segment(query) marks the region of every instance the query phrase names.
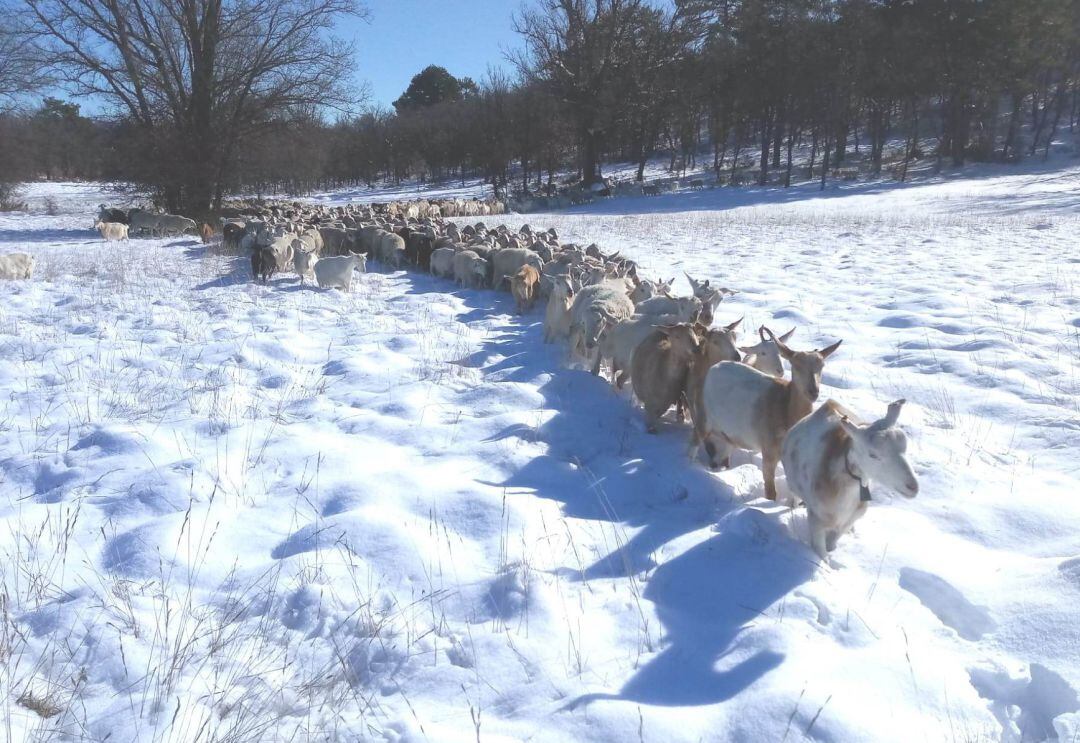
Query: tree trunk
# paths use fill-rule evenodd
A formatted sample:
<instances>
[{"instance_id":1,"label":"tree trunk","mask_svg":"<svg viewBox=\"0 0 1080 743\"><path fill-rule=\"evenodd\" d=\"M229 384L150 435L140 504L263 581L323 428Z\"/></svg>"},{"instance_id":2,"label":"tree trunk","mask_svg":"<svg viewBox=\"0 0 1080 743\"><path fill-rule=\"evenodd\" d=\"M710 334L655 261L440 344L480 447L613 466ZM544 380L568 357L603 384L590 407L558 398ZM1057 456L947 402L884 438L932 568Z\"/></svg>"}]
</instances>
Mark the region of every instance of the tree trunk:
<instances>
[{"instance_id":1,"label":"tree trunk","mask_svg":"<svg viewBox=\"0 0 1080 743\"><path fill-rule=\"evenodd\" d=\"M737 171L739 156L741 151L742 137L743 134L741 124L736 127L735 140L731 167L730 184L735 185L737 178Z\"/></svg>"},{"instance_id":2,"label":"tree trunk","mask_svg":"<svg viewBox=\"0 0 1080 743\"><path fill-rule=\"evenodd\" d=\"M773 141L772 168L780 168L781 147L784 137L785 126L782 113L774 126Z\"/></svg>"},{"instance_id":3,"label":"tree trunk","mask_svg":"<svg viewBox=\"0 0 1080 743\"><path fill-rule=\"evenodd\" d=\"M911 104L912 110L912 126L910 135L908 145L905 149L905 157L903 161L901 172L901 182L907 181L906 179L909 163L914 155L918 142L919 118L918 104L917 100L913 99Z\"/></svg>"},{"instance_id":4,"label":"tree trunk","mask_svg":"<svg viewBox=\"0 0 1080 743\"><path fill-rule=\"evenodd\" d=\"M1078 92L1080 88L1074 87L1072 94L1072 98L1069 128L1070 132L1074 132L1077 118L1078 106L1079 101L1078 98Z\"/></svg>"},{"instance_id":5,"label":"tree trunk","mask_svg":"<svg viewBox=\"0 0 1080 743\"><path fill-rule=\"evenodd\" d=\"M881 171L884 145L887 133L885 109L881 106L876 104L871 107L869 118L869 133L871 141L871 173L878 176Z\"/></svg>"},{"instance_id":6,"label":"tree trunk","mask_svg":"<svg viewBox=\"0 0 1080 743\"><path fill-rule=\"evenodd\" d=\"M821 180L820 189L823 191L826 185L830 162L830 154L831 150L829 140L826 136L823 149L823 159Z\"/></svg>"},{"instance_id":7,"label":"tree trunk","mask_svg":"<svg viewBox=\"0 0 1080 743\"><path fill-rule=\"evenodd\" d=\"M786 170L785 174L784 187L787 188L791 186L791 180L793 164L793 149L795 141L795 132L793 129L788 131L786 158Z\"/></svg>"},{"instance_id":8,"label":"tree trunk","mask_svg":"<svg viewBox=\"0 0 1080 743\"><path fill-rule=\"evenodd\" d=\"M760 138L761 142L760 160L759 158L760 170L758 180L758 186L765 186L767 183L769 164L769 153L771 141L771 115L767 114L762 118Z\"/></svg>"},{"instance_id":9,"label":"tree trunk","mask_svg":"<svg viewBox=\"0 0 1080 743\"><path fill-rule=\"evenodd\" d=\"M1011 94L1012 102L1012 107L1009 124L1003 146L1001 158L1002 162L1009 162L1010 151L1013 147L1015 143L1021 117L1021 111L1023 95L1014 90Z\"/></svg>"},{"instance_id":10,"label":"tree trunk","mask_svg":"<svg viewBox=\"0 0 1080 743\"><path fill-rule=\"evenodd\" d=\"M1065 100L1064 89L1064 81L1060 81L1055 96L1055 115L1045 142L1043 158L1044 161L1048 159L1049 149L1063 113Z\"/></svg>"},{"instance_id":11,"label":"tree trunk","mask_svg":"<svg viewBox=\"0 0 1080 743\"><path fill-rule=\"evenodd\" d=\"M599 162L600 158L599 150L600 148L599 133L591 127L584 127L582 134L582 160L581 164L582 172L582 182L584 186L588 187L600 180Z\"/></svg>"},{"instance_id":12,"label":"tree trunk","mask_svg":"<svg viewBox=\"0 0 1080 743\"><path fill-rule=\"evenodd\" d=\"M1041 135L1047 121L1049 110L1049 106L1046 100L1049 93L1049 79L1044 73L1042 85L1032 94L1032 124L1033 134L1029 155L1034 155L1037 151L1041 139Z\"/></svg>"}]
</instances>

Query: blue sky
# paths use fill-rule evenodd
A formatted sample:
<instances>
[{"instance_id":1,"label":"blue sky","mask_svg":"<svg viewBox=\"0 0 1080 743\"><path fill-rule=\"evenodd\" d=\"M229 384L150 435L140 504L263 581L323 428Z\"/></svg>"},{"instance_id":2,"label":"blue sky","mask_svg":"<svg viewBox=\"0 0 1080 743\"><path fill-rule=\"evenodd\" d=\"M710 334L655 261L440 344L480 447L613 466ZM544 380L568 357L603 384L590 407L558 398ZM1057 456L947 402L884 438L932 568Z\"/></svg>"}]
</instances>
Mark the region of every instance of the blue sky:
<instances>
[{"instance_id":1,"label":"blue sky","mask_svg":"<svg viewBox=\"0 0 1080 743\"><path fill-rule=\"evenodd\" d=\"M430 64L442 65L457 77L469 76L480 82L490 65L508 70L510 66L505 60L503 51L519 47L519 37L512 31L512 16L521 7L521 0L365 0L372 16L368 22L351 20L340 25L339 34L355 41L357 46L357 79L370 82L373 103L389 106L406 88L412 76Z\"/></svg>"},{"instance_id":2,"label":"blue sky","mask_svg":"<svg viewBox=\"0 0 1080 743\"><path fill-rule=\"evenodd\" d=\"M370 20L345 19L338 25L337 34L357 44L355 82L369 84L371 96L368 104L387 107L404 92L413 76L430 64L442 65L458 78L468 76L480 83L490 66L511 72L511 65L505 60L504 51L520 48L519 36L513 31L513 15L520 9L523 0L361 0L370 11ZM83 114L101 114L104 108L99 101L86 98L72 98L59 90L46 92L81 104Z\"/></svg>"}]
</instances>

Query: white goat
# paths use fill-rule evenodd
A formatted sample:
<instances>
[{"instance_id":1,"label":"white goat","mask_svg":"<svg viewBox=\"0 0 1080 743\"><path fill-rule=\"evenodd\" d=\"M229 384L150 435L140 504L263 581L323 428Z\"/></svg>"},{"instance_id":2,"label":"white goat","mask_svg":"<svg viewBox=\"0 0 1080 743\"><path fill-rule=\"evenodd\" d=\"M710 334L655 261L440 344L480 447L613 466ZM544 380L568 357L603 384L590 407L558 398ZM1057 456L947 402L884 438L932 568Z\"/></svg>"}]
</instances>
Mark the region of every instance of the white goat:
<instances>
[{"instance_id":1,"label":"white goat","mask_svg":"<svg viewBox=\"0 0 1080 743\"><path fill-rule=\"evenodd\" d=\"M435 250L431 253L429 270L432 275L447 278L452 278L454 274L454 268L453 263L456 252L453 248L447 247L443 247Z\"/></svg>"},{"instance_id":2,"label":"white goat","mask_svg":"<svg viewBox=\"0 0 1080 743\"><path fill-rule=\"evenodd\" d=\"M176 215L164 214L156 216L156 220L154 230L162 235L176 234L179 235L189 231L196 231L198 227L194 221L188 218Z\"/></svg>"},{"instance_id":3,"label":"white goat","mask_svg":"<svg viewBox=\"0 0 1080 743\"><path fill-rule=\"evenodd\" d=\"M739 351L746 355L742 362L766 374L780 378L784 376L784 370L779 350L776 344L771 340L765 337L763 326L758 331L761 339L759 343L752 346L739 347ZM782 342L787 343L797 329L793 328L778 338Z\"/></svg>"},{"instance_id":4,"label":"white goat","mask_svg":"<svg viewBox=\"0 0 1080 743\"><path fill-rule=\"evenodd\" d=\"M384 231L376 237L377 249L377 253L381 262L387 266L400 269L405 261L405 242L403 238L395 233Z\"/></svg>"},{"instance_id":5,"label":"white goat","mask_svg":"<svg viewBox=\"0 0 1080 743\"><path fill-rule=\"evenodd\" d=\"M724 287L713 287L708 279L704 281L697 281L684 272L684 274L691 286L694 296L703 299L707 296L711 296L715 293L719 293L721 299L725 296L732 296L738 292Z\"/></svg>"},{"instance_id":6,"label":"white goat","mask_svg":"<svg viewBox=\"0 0 1080 743\"><path fill-rule=\"evenodd\" d=\"M583 358L595 374L599 374L601 356L596 350L601 334L608 323L612 320L624 320L634 315L634 306L628 296L626 279L616 279L585 287L577 293L571 306L570 337L570 345L571 353Z\"/></svg>"},{"instance_id":7,"label":"white goat","mask_svg":"<svg viewBox=\"0 0 1080 743\"><path fill-rule=\"evenodd\" d=\"M693 295L702 302L702 311L699 320L707 326L712 324L715 311L725 296L731 296L738 292L722 287L713 287L708 279L703 282L697 281L684 272L686 277L692 288Z\"/></svg>"},{"instance_id":8,"label":"white goat","mask_svg":"<svg viewBox=\"0 0 1080 743\"><path fill-rule=\"evenodd\" d=\"M551 290L546 308L544 324L544 342L549 343L565 338L569 335L571 312L570 312L575 292L570 278L566 275L559 275L550 278Z\"/></svg>"},{"instance_id":9,"label":"white goat","mask_svg":"<svg viewBox=\"0 0 1080 743\"><path fill-rule=\"evenodd\" d=\"M673 278L667 282L661 280L653 281L647 279L639 281L629 295L631 300L635 305L648 299L659 296L665 296L670 297L671 286L674 280Z\"/></svg>"},{"instance_id":10,"label":"white goat","mask_svg":"<svg viewBox=\"0 0 1080 743\"><path fill-rule=\"evenodd\" d=\"M465 288L475 288L482 287L486 281L487 271L487 260L481 257L475 251L467 250L456 253L453 260L454 274L455 281Z\"/></svg>"},{"instance_id":11,"label":"white goat","mask_svg":"<svg viewBox=\"0 0 1080 743\"><path fill-rule=\"evenodd\" d=\"M339 287L348 293L351 289L351 284L354 270L366 271L366 256L353 252L346 256L336 256L318 260L314 266L314 273L319 286L323 288Z\"/></svg>"},{"instance_id":12,"label":"white goat","mask_svg":"<svg viewBox=\"0 0 1080 743\"><path fill-rule=\"evenodd\" d=\"M314 251L305 250L302 242L298 238L293 241L293 260L295 270L300 279L301 286L303 285L306 278L314 278L314 268L320 259Z\"/></svg>"},{"instance_id":13,"label":"white goat","mask_svg":"<svg viewBox=\"0 0 1080 743\"><path fill-rule=\"evenodd\" d=\"M635 308L635 313L641 315L670 315L680 318L679 322L693 322L698 319L702 309L702 302L695 297L681 297L675 298L664 296L656 296L638 303Z\"/></svg>"},{"instance_id":14,"label":"white goat","mask_svg":"<svg viewBox=\"0 0 1080 743\"><path fill-rule=\"evenodd\" d=\"M128 240L128 225L123 223L98 221L95 226L105 241L115 241Z\"/></svg>"},{"instance_id":15,"label":"white goat","mask_svg":"<svg viewBox=\"0 0 1080 743\"><path fill-rule=\"evenodd\" d=\"M890 403L886 416L868 425L858 423L838 404L830 399L814 413L795 424L787 434L783 444L781 458L789 487L794 495L806 502L811 546L823 561L828 562L828 553L834 550L839 537L849 531L855 521L864 515L871 497L871 483L877 482L910 498L915 497L919 489L918 482L905 456L908 440L896 424L904 399Z\"/></svg>"},{"instance_id":16,"label":"white goat","mask_svg":"<svg viewBox=\"0 0 1080 743\"><path fill-rule=\"evenodd\" d=\"M35 264L35 258L31 255L23 253L10 253L12 254L0 255L0 280L20 280L32 278L31 277Z\"/></svg>"}]
</instances>

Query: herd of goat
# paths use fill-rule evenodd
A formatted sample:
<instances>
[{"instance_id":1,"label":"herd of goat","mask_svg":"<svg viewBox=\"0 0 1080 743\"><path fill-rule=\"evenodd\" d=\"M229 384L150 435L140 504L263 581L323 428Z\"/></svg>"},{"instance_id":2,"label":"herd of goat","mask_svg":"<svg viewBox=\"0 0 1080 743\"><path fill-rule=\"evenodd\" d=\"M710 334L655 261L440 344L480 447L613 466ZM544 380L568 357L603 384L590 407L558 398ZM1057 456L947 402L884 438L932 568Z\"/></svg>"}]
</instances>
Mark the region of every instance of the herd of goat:
<instances>
[{"instance_id":1,"label":"herd of goat","mask_svg":"<svg viewBox=\"0 0 1080 743\"><path fill-rule=\"evenodd\" d=\"M409 265L468 287L511 291L519 314L531 311L539 300L545 302L544 342L567 341L572 361L599 375L606 365L613 385L621 390L627 383L644 409L647 431L654 433L662 416L674 407L678 421L691 420L691 458L704 446L710 469L727 468L734 449L760 453L766 498L776 500L775 471L782 462L790 491L807 506L811 548L826 562L838 539L865 513L875 481L909 498L918 494L918 482L905 455L908 440L896 424L904 400L891 403L883 417L867 425L832 399L814 409L826 360L841 346L841 340L818 350L796 351L788 345L794 329L779 337L763 325L753 346L737 345L739 320L713 328L715 312L732 290L687 276L692 293L674 297L673 282L641 277L635 262L618 254L605 254L595 243L587 246L561 242L556 230L536 231L526 224L519 229L452 222L447 217L499 214L504 210L499 202L422 202L373 205L317 206L294 203L239 203L230 205L218 226L224 248L250 256L253 279L266 282L276 273L292 269L304 281L349 292L355 271L365 272L369 257L394 270ZM106 239L126 238L116 211L102 206L96 225ZM158 215L154 235L177 228L177 219ZM217 231L204 224L201 237L208 243ZM197 229L189 219L184 231Z\"/></svg>"}]
</instances>

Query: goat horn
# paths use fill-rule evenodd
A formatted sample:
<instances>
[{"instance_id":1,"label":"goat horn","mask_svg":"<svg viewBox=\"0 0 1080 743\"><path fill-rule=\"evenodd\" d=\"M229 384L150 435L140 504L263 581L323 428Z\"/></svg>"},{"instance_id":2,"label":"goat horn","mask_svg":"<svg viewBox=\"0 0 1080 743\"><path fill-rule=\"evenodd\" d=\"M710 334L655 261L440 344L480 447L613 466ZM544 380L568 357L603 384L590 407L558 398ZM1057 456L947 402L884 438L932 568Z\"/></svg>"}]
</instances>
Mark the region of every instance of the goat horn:
<instances>
[{"instance_id":1,"label":"goat horn","mask_svg":"<svg viewBox=\"0 0 1080 743\"><path fill-rule=\"evenodd\" d=\"M907 401L904 399L899 399L889 404L887 413L884 419L886 426L890 427L896 424L897 421L902 408Z\"/></svg>"}]
</instances>

